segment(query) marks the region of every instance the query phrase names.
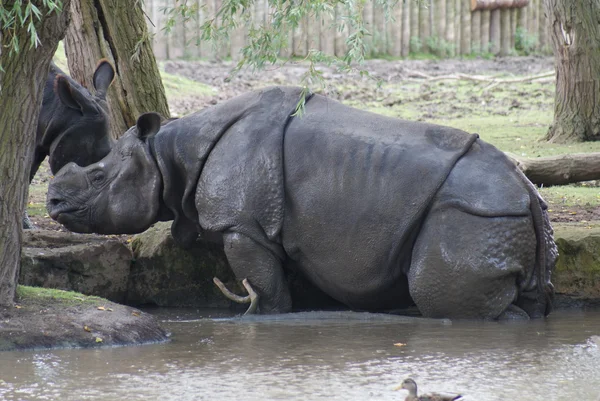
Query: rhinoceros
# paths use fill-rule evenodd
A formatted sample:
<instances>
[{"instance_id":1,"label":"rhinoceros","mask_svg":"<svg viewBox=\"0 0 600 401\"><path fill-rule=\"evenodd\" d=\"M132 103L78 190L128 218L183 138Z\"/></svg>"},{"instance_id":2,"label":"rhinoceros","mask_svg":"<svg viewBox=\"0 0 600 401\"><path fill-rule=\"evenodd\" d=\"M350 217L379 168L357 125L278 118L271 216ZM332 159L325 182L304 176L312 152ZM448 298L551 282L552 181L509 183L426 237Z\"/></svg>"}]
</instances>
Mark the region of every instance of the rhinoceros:
<instances>
[{"instance_id":1,"label":"rhinoceros","mask_svg":"<svg viewBox=\"0 0 600 401\"><path fill-rule=\"evenodd\" d=\"M272 87L243 95L162 126L158 114L144 113L102 161L83 168L71 163L64 167L49 184L47 206L50 216L74 232L116 234L141 232L157 221L173 220L172 235L183 246L191 245L199 235L221 238L229 264L237 278L244 281L260 314L289 312L293 305L286 277L291 271L302 274L329 296L358 311L390 311L414 302L424 317L496 319L512 316L543 317L551 311L553 292L550 276L557 253L545 205L534 187L501 152L475 135L444 126L395 119L352 108L318 94L307 97L303 116L293 115L302 89L290 87Z\"/></svg>"},{"instance_id":2,"label":"rhinoceros","mask_svg":"<svg viewBox=\"0 0 600 401\"><path fill-rule=\"evenodd\" d=\"M93 76L93 82L96 93L94 95L69 77L52 62L44 89L42 103L36 131L34 156L30 168L30 182L34 177L44 159L49 155L49 165L53 174L59 171L66 163L73 162L85 166L98 161L108 154L112 145L112 140L109 134L109 123L108 106L106 100L106 93L115 76L115 72L112 66L107 60L103 59L98 64ZM31 228L32 224L26 215L23 222L25 228Z\"/></svg>"}]
</instances>

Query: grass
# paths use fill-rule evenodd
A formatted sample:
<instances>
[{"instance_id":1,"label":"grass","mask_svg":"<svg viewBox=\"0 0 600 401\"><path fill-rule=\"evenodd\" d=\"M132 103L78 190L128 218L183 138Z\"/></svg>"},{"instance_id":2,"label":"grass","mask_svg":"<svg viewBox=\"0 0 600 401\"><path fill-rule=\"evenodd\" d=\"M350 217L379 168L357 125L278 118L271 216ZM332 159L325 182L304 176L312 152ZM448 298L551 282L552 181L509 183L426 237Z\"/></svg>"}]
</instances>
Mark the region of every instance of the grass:
<instances>
[{"instance_id":1,"label":"grass","mask_svg":"<svg viewBox=\"0 0 600 401\"><path fill-rule=\"evenodd\" d=\"M17 299L20 301L33 302L42 302L46 300L60 301L64 303L72 304L89 303L106 303L110 302L103 298L94 296L87 296L80 293L39 287L34 287L19 285L16 290L17 294Z\"/></svg>"},{"instance_id":2,"label":"grass","mask_svg":"<svg viewBox=\"0 0 600 401\"><path fill-rule=\"evenodd\" d=\"M216 91L210 86L181 76L168 73L161 69L160 71L167 98L176 97L185 97L213 95Z\"/></svg>"}]
</instances>

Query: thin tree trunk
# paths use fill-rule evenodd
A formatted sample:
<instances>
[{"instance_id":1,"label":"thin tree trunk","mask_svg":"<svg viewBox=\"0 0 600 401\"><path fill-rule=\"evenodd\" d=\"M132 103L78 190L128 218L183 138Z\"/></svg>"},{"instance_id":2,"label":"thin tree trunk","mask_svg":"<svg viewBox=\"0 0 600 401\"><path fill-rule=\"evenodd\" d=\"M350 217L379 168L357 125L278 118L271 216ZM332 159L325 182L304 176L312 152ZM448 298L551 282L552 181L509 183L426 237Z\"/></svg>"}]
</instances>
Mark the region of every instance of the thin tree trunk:
<instances>
[{"instance_id":1,"label":"thin tree trunk","mask_svg":"<svg viewBox=\"0 0 600 401\"><path fill-rule=\"evenodd\" d=\"M17 28L14 33L19 39L20 51L17 55L8 51L10 38L8 33L0 28L0 65L4 68L0 72L0 262L0 306L13 306L20 265L22 240L22 220L28 195L29 173L33 152L35 133L44 89L50 62L67 28L69 17L70 0L63 0L63 11L48 15L48 10L41 5L37 5L42 13L41 21L34 22L41 45L32 49L29 44L30 37L27 27Z\"/></svg>"},{"instance_id":2,"label":"thin tree trunk","mask_svg":"<svg viewBox=\"0 0 600 401\"><path fill-rule=\"evenodd\" d=\"M552 29L551 37L555 56L556 74L556 83L554 119L546 138L553 142L564 142L600 139L600 104L598 100L600 91L600 13L600 5L599 1L544 0L545 12L549 19Z\"/></svg>"},{"instance_id":3,"label":"thin tree trunk","mask_svg":"<svg viewBox=\"0 0 600 401\"><path fill-rule=\"evenodd\" d=\"M137 0L82 0L72 2L72 22L66 35L65 44L70 73L74 79L85 84L89 88L93 88L91 72L100 58L107 58L115 67L117 76L108 94L111 119L111 135L116 138L123 134L127 128L135 124L138 116L144 112L155 111L169 118L169 109L157 64L152 50L151 39L141 5Z\"/></svg>"}]
</instances>

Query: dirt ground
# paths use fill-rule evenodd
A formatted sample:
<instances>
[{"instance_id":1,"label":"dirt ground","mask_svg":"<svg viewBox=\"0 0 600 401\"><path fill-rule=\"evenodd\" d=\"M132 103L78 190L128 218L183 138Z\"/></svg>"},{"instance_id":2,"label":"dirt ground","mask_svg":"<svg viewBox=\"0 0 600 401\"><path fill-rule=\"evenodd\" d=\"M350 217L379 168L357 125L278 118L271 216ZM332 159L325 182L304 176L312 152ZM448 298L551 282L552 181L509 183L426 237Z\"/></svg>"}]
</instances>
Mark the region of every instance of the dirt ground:
<instances>
[{"instance_id":1,"label":"dirt ground","mask_svg":"<svg viewBox=\"0 0 600 401\"><path fill-rule=\"evenodd\" d=\"M233 77L229 73L234 66L233 62L219 61L192 61L179 60L162 62L161 66L168 73L184 77L203 84L209 87L205 94L169 96L169 102L172 115L181 116L204 108L254 89L270 85L298 85L306 71L305 65L298 63L290 63L278 68L268 68L262 71L243 70ZM491 59L449 60L369 60L360 68L369 72L371 77L390 84L406 82L423 74L430 76L440 76L459 73L475 76L496 76L504 78L530 76L554 70L554 60L550 57L535 57L511 57ZM358 72L348 74L336 72L333 67L319 67L328 86L322 90L330 97L353 104L380 104L384 106L392 105L397 94L391 95L386 93L385 85L377 90L371 78L361 77ZM422 106L416 101L411 106L416 105L420 120L425 120L429 117L443 115L450 118L459 118L463 114L480 106L481 99L468 99L459 103L442 99L437 107L433 110L430 103L424 102ZM551 220L557 222L579 222L600 221L600 207L592 206L571 206L567 208L552 208ZM43 165L33 181L30 193L30 203L41 205L45 202L45 190L50 174L47 163ZM508 103L504 105L489 105L494 110L503 110L513 107L549 107L545 104L525 101L525 97L549 97L550 93L518 93L519 99L509 96L499 101ZM64 230L41 211L31 216L32 221L40 228L59 230ZM426 93L419 95L421 98L433 95ZM550 83L546 92L552 91ZM452 103L449 109L447 103Z\"/></svg>"},{"instance_id":2,"label":"dirt ground","mask_svg":"<svg viewBox=\"0 0 600 401\"><path fill-rule=\"evenodd\" d=\"M328 96L338 100L351 100L355 102L364 102L381 101L385 104L385 89L374 90L373 78L389 84L404 82L416 73L423 73L433 76L461 73L471 75L484 75L509 77L534 75L552 70L554 61L552 57L505 57L507 58L460 60L456 59L444 60L368 60L359 68L368 72L370 77L361 77L358 71L350 74L336 72L335 68L323 66L318 67L328 87L323 90ZM276 68L267 68L261 71L244 70L232 77L230 73L235 64L231 62L187 61L163 61L162 66L166 72L182 76L210 86L216 90L213 94L194 98L183 98L169 99L172 113L176 115L186 114L254 89L270 85L298 85L306 71L306 64L299 63L289 64Z\"/></svg>"}]
</instances>

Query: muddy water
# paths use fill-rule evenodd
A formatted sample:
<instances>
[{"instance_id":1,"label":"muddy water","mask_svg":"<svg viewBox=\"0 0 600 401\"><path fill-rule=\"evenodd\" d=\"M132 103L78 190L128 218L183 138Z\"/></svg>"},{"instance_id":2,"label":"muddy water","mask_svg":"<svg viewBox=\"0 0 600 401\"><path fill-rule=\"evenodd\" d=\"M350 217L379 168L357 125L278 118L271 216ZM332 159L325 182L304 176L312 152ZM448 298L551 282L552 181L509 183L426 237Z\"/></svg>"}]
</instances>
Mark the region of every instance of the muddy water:
<instances>
[{"instance_id":1,"label":"muddy water","mask_svg":"<svg viewBox=\"0 0 600 401\"><path fill-rule=\"evenodd\" d=\"M408 318L394 318L352 313L335 313L288 315L283 319L244 320L223 318L178 310L158 310L158 314L172 334L171 343L125 348L0 353L0 400L341 400L401 400L402 394L392 389L406 376L414 377L423 391L461 392L467 400L598 400L600 396L600 338L597 344L593 336L600 335L600 312L561 311L545 321L500 323L432 321Z\"/></svg>"}]
</instances>

